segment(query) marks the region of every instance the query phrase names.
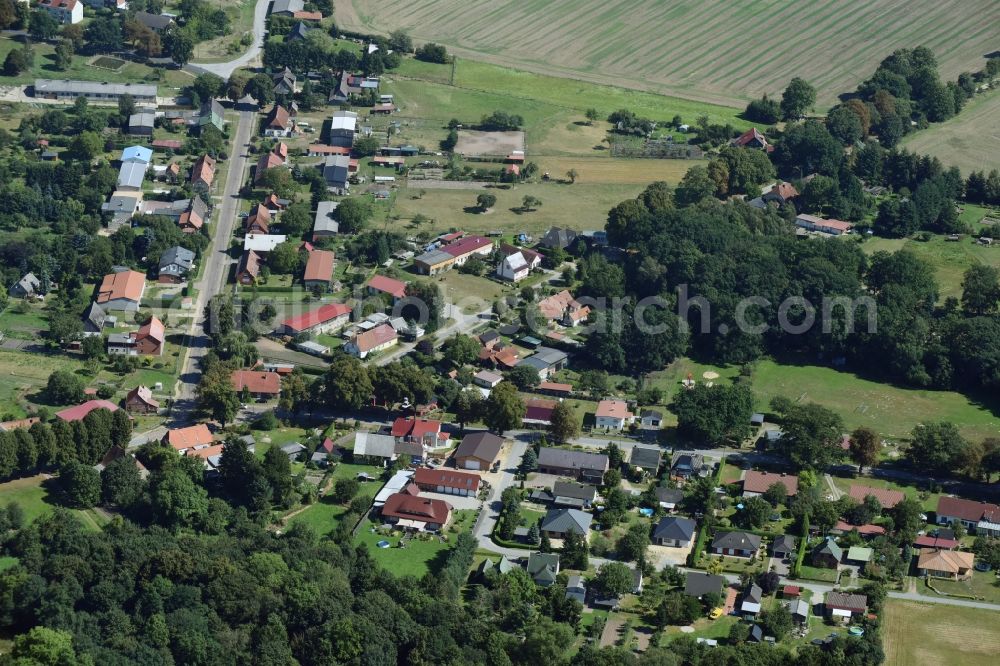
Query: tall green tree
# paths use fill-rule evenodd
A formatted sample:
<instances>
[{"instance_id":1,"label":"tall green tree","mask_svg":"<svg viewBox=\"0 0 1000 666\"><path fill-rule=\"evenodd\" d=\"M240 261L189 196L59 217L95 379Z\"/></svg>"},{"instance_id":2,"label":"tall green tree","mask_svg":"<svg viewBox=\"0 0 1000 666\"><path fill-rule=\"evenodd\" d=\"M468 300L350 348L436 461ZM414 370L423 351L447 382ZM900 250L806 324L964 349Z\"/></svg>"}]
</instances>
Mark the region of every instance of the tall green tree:
<instances>
[{"instance_id":1,"label":"tall green tree","mask_svg":"<svg viewBox=\"0 0 1000 666\"><path fill-rule=\"evenodd\" d=\"M525 404L518 393L516 388L511 382L503 381L491 390L489 398L487 398L484 410L484 421L491 430L500 434L507 430L511 430L520 426L526 410Z\"/></svg>"},{"instance_id":2,"label":"tall green tree","mask_svg":"<svg viewBox=\"0 0 1000 666\"><path fill-rule=\"evenodd\" d=\"M782 95L780 106L784 120L796 120L802 117L814 105L816 98L816 89L802 78L794 77L789 83Z\"/></svg>"},{"instance_id":3,"label":"tall green tree","mask_svg":"<svg viewBox=\"0 0 1000 666\"><path fill-rule=\"evenodd\" d=\"M91 466L75 461L71 461L60 469L59 482L69 505L81 509L91 508L99 503L101 498L101 481L100 474Z\"/></svg>"},{"instance_id":4,"label":"tall green tree","mask_svg":"<svg viewBox=\"0 0 1000 666\"><path fill-rule=\"evenodd\" d=\"M363 364L356 358L345 355L340 355L333 360L323 377L324 397L327 405L334 409L343 410L355 410L368 403L373 395L373 386L367 370Z\"/></svg>"},{"instance_id":5,"label":"tall green tree","mask_svg":"<svg viewBox=\"0 0 1000 666\"><path fill-rule=\"evenodd\" d=\"M112 462L103 469L100 474L101 490L101 498L104 503L125 508L131 507L141 495L144 485L135 459L129 455L125 455Z\"/></svg>"},{"instance_id":6,"label":"tall green tree","mask_svg":"<svg viewBox=\"0 0 1000 666\"><path fill-rule=\"evenodd\" d=\"M795 404L786 399L774 399L771 406L779 414L783 433L777 444L778 450L784 454L797 469L805 468L821 470L842 456L845 451L839 446L844 428L843 422L839 415L824 407L815 403Z\"/></svg>"},{"instance_id":7,"label":"tall green tree","mask_svg":"<svg viewBox=\"0 0 1000 666\"><path fill-rule=\"evenodd\" d=\"M547 430L555 442L563 443L578 436L580 429L579 420L570 406L564 401L559 401L553 409L550 419L550 423Z\"/></svg>"}]
</instances>

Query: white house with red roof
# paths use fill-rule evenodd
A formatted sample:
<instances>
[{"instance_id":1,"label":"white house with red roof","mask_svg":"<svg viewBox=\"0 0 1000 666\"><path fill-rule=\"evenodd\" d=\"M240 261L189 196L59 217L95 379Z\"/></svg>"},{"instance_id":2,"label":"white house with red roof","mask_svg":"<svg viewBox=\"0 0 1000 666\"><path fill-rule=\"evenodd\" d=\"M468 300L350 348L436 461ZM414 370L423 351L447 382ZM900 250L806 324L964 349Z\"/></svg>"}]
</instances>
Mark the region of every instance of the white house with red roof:
<instances>
[{"instance_id":1,"label":"white house with red roof","mask_svg":"<svg viewBox=\"0 0 1000 666\"><path fill-rule=\"evenodd\" d=\"M75 24L83 21L83 2L80 0L39 0L37 7L47 12L61 24Z\"/></svg>"},{"instance_id":2,"label":"white house with red roof","mask_svg":"<svg viewBox=\"0 0 1000 666\"><path fill-rule=\"evenodd\" d=\"M406 283L383 275L374 275L367 283L367 290L370 295L386 294L392 297L394 305L399 300L405 297L406 293Z\"/></svg>"},{"instance_id":3,"label":"white house with red roof","mask_svg":"<svg viewBox=\"0 0 1000 666\"><path fill-rule=\"evenodd\" d=\"M426 419L399 417L392 423L391 434L398 442L406 441L417 442L430 447L440 447L449 445L451 434L443 430L443 425L441 421Z\"/></svg>"},{"instance_id":4,"label":"white house with red roof","mask_svg":"<svg viewBox=\"0 0 1000 666\"><path fill-rule=\"evenodd\" d=\"M1000 537L1000 506L990 503L986 503L954 497L943 496L939 498L936 513L936 522L940 525L950 525L956 521L962 523L969 531L979 535L994 537Z\"/></svg>"},{"instance_id":5,"label":"white house with red roof","mask_svg":"<svg viewBox=\"0 0 1000 666\"><path fill-rule=\"evenodd\" d=\"M331 303L322 306L314 310L287 318L280 323L276 331L280 335L296 336L303 333L324 333L334 331L344 326L349 321L351 310L347 305L340 303Z\"/></svg>"},{"instance_id":6,"label":"white house with red roof","mask_svg":"<svg viewBox=\"0 0 1000 666\"><path fill-rule=\"evenodd\" d=\"M344 345L345 352L359 358L364 359L371 354L377 353L398 344L398 335L395 329L389 324L382 324L356 336Z\"/></svg>"},{"instance_id":7,"label":"white house with red roof","mask_svg":"<svg viewBox=\"0 0 1000 666\"><path fill-rule=\"evenodd\" d=\"M381 516L387 521L395 524L402 529L417 531L437 531L444 527L450 521L452 506L443 500L421 497L418 492L414 493L416 487L410 486L414 491L396 493L387 498L381 508Z\"/></svg>"},{"instance_id":8,"label":"white house with red roof","mask_svg":"<svg viewBox=\"0 0 1000 666\"><path fill-rule=\"evenodd\" d=\"M628 406L626 402L621 400L603 400L598 403L595 413L596 423L596 427L621 431L625 426L634 423L634 414L628 410Z\"/></svg>"}]
</instances>

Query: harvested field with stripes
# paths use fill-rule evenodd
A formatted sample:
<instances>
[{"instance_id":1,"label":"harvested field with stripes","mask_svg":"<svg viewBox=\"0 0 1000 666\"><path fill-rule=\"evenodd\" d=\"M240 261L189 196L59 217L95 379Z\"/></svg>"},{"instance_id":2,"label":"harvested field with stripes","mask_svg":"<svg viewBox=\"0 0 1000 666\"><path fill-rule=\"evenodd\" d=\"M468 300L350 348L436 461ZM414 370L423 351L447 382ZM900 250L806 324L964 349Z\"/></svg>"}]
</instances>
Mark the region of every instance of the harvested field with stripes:
<instances>
[{"instance_id":1,"label":"harvested field with stripes","mask_svg":"<svg viewBox=\"0 0 1000 666\"><path fill-rule=\"evenodd\" d=\"M943 78L954 79L959 72L981 68L985 54L996 51L996 27L1000 22L1000 4L992 0L937 1L933 0L815 0L808 2L788 0L677 0L637 3L626 0L388 0L335 0L337 24L346 29L383 32L404 28L419 42L437 41L461 56L553 75L658 92L708 102L741 106L749 97L779 93L793 75L806 78L818 89L822 107L836 101L836 94L851 91L892 49L925 45L935 50Z\"/></svg>"},{"instance_id":2,"label":"harvested field with stripes","mask_svg":"<svg viewBox=\"0 0 1000 666\"><path fill-rule=\"evenodd\" d=\"M891 600L885 605L883 636L887 666L911 666L919 664L953 664L965 666L984 666L996 663L996 656L1000 648L1000 615L995 611Z\"/></svg>"}]
</instances>

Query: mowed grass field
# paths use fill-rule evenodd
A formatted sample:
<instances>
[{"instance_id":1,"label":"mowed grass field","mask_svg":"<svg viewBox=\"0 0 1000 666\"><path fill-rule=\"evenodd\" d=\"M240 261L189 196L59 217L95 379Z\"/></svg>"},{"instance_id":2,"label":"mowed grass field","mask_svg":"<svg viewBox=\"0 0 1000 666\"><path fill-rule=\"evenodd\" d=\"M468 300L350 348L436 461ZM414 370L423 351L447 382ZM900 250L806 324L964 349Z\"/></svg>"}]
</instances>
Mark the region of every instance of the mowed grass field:
<instances>
[{"instance_id":1,"label":"mowed grass field","mask_svg":"<svg viewBox=\"0 0 1000 666\"><path fill-rule=\"evenodd\" d=\"M1000 93L996 89L988 93L977 97L964 108L959 115L943 123L933 124L927 129L913 134L903 142L903 147L918 153L936 156L946 165L959 167L964 175L974 170L987 172L1000 167Z\"/></svg>"},{"instance_id":2,"label":"mowed grass field","mask_svg":"<svg viewBox=\"0 0 1000 666\"><path fill-rule=\"evenodd\" d=\"M876 382L851 373L821 366L796 365L763 359L753 365L752 379L757 411L767 412L772 398L781 395L796 401L820 403L838 413L849 430L863 425L872 427L884 437L894 440L908 439L915 424L925 421L953 421L967 438L977 441L988 436L1000 436L1000 401L986 404L957 392L910 389ZM738 366L721 367L702 364L687 358L677 360L664 370L648 375L649 384L662 389L667 404L681 387L681 381L689 375L696 381L704 382L703 373L707 371L717 372L723 382L733 380L738 373ZM676 424L676 417L669 412L665 416L667 425Z\"/></svg>"},{"instance_id":3,"label":"mowed grass field","mask_svg":"<svg viewBox=\"0 0 1000 666\"><path fill-rule=\"evenodd\" d=\"M1000 5L992 0L967 0L959 4L926 0L817 0L807 3L790 0L680 0L640 3L618 0L429 0L417 3L404 0L335 0L337 24L343 28L385 32L403 27L417 40L443 42L459 55L518 68L599 83L668 93L691 99L741 106L750 97L780 92L792 76L803 76L820 90L820 104L834 103L837 94L852 90L892 49L927 45L937 53L943 75L952 80L959 72L981 68L984 54L995 51L996 24L1000 23Z\"/></svg>"},{"instance_id":4,"label":"mowed grass field","mask_svg":"<svg viewBox=\"0 0 1000 666\"><path fill-rule=\"evenodd\" d=\"M886 655L885 666L912 666L920 664L952 664L964 666L986 666L996 664L1000 645L1000 614L993 611L942 605L890 600L885 605L883 642Z\"/></svg>"},{"instance_id":5,"label":"mowed grass field","mask_svg":"<svg viewBox=\"0 0 1000 666\"><path fill-rule=\"evenodd\" d=\"M497 229L505 234L527 233L537 238L552 226L570 227L581 231L603 229L610 209L623 200L637 196L652 180L666 179L675 184L677 179L651 174L650 178L641 184L578 183L574 185L555 183L536 183L515 185L509 189L442 189L422 188L420 181L412 181L408 186L398 190L384 227L400 230L398 220L403 220L406 233L423 231L438 232L459 228L471 233L486 233ZM476 197L484 192L496 195L497 203L489 212L481 213L476 210ZM542 206L530 212L518 212L525 195L535 196L542 201ZM422 214L433 221L419 226L410 226L405 223L418 214Z\"/></svg>"},{"instance_id":6,"label":"mowed grass field","mask_svg":"<svg viewBox=\"0 0 1000 666\"><path fill-rule=\"evenodd\" d=\"M933 267L940 291L939 297L942 302L949 297L960 298L962 291L961 284L966 270L973 265L984 264L1000 268L1000 248L983 246L976 243L975 238L966 237L956 242L946 240L944 236L936 236L925 242L912 239L897 239L873 238L866 241L862 247L865 252L870 255L878 251L894 252L905 248Z\"/></svg>"},{"instance_id":7,"label":"mowed grass field","mask_svg":"<svg viewBox=\"0 0 1000 666\"><path fill-rule=\"evenodd\" d=\"M771 361L761 361L755 365L752 380L758 410L766 410L772 398L779 395L801 402L816 402L840 414L849 430L863 425L873 428L884 437L897 440L907 438L916 424L927 421L950 421L956 424L965 437L973 440L1000 436L1000 407L995 398L992 404L984 405L958 392L902 388L865 379L852 373L819 366L782 364Z\"/></svg>"}]
</instances>

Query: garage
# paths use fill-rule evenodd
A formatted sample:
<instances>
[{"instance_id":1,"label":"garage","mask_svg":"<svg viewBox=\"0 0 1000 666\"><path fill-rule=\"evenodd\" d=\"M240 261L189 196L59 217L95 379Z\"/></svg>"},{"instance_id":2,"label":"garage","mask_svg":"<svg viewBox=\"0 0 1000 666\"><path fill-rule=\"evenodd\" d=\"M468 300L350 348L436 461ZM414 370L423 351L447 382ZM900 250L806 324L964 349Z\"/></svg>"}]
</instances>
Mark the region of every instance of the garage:
<instances>
[{"instance_id":1,"label":"garage","mask_svg":"<svg viewBox=\"0 0 1000 666\"><path fill-rule=\"evenodd\" d=\"M479 460L470 458L466 458L463 462L462 467L465 469L474 470L478 470L482 469L482 467Z\"/></svg>"}]
</instances>

